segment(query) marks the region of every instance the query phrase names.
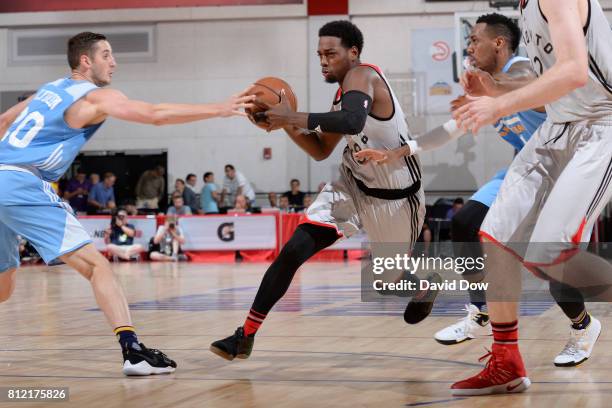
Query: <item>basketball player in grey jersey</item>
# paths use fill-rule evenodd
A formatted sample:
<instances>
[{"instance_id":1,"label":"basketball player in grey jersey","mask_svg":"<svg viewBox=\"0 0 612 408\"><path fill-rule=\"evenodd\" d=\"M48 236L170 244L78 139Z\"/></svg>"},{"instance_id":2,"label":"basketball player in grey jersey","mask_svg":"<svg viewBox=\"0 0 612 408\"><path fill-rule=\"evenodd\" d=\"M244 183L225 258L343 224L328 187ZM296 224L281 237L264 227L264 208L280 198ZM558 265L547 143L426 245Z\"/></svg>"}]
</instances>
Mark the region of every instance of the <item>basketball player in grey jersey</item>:
<instances>
[{"instance_id":1,"label":"basketball player in grey jersey","mask_svg":"<svg viewBox=\"0 0 612 408\"><path fill-rule=\"evenodd\" d=\"M274 305L285 294L297 269L317 252L331 245L340 237L348 237L363 228L373 243L395 242L405 244L406 252L410 252L419 234L425 214L424 195L420 182L421 170L415 156L401 162L379 166L354 159L353 153L369 146L381 149L393 149L405 144L408 138L408 130L400 107L381 71L376 66L361 64L360 57L363 45L363 37L359 29L349 21L333 21L320 28L318 52L324 77L327 82L341 84L330 113L302 113L293 111L282 94L280 103L265 112L265 119L271 127L283 127L292 140L316 160L324 160L344 137L347 141L338 180L327 184L310 207L306 210L305 217L279 255L266 272L244 324L232 336L213 342L210 350L225 359L248 358L252 350L255 334ZM421 302L419 308L410 312L428 314L432 302ZM441 281L436 273L427 279Z\"/></svg>"},{"instance_id":2,"label":"basketball player in grey jersey","mask_svg":"<svg viewBox=\"0 0 612 408\"><path fill-rule=\"evenodd\" d=\"M589 231L612 195L609 185L612 174L612 32L597 0L521 0L521 18L528 54L539 78L530 84L497 98L487 97L475 98L454 113L460 127L476 132L482 127L510 113L545 105L548 117L512 163L498 195L481 228L481 236L487 247L486 267L489 281L488 306L493 330L494 342L487 366L478 375L456 383L451 387L454 395L480 395L484 394L522 392L530 385L518 347L518 301L521 288L520 267L524 266L538 276L584 289L598 285L597 290L590 293L595 299L611 299L612 266L605 260L580 249L581 243L588 242ZM575 338L575 348L589 347L589 339Z\"/></svg>"}]
</instances>

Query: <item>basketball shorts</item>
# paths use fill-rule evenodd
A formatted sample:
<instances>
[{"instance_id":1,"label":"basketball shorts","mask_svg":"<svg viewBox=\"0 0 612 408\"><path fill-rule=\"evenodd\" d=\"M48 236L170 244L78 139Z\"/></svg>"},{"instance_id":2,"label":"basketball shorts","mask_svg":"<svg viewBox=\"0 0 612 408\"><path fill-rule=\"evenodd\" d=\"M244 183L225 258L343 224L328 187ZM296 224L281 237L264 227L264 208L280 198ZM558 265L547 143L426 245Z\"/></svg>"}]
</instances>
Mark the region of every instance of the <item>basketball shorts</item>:
<instances>
[{"instance_id":1,"label":"basketball shorts","mask_svg":"<svg viewBox=\"0 0 612 408\"><path fill-rule=\"evenodd\" d=\"M610 185L612 174L612 121L599 121L595 122L589 121L560 124L545 121L513 161L503 182L496 199L486 217L481 228L481 235L508 248L524 261L527 266L546 266L562 262L580 246L589 240L590 232L597 218L612 196Z\"/></svg>"},{"instance_id":2,"label":"basketball shorts","mask_svg":"<svg viewBox=\"0 0 612 408\"><path fill-rule=\"evenodd\" d=\"M28 171L17 167L0 165L0 272L19 266L19 237L26 239L33 245L46 263L51 262L62 255L73 251L91 242L90 236L72 214L69 206L60 199L54 191L51 185Z\"/></svg>"},{"instance_id":3,"label":"basketball shorts","mask_svg":"<svg viewBox=\"0 0 612 408\"><path fill-rule=\"evenodd\" d=\"M339 235L349 237L362 229L366 232L371 242L383 242L408 243L411 249L418 237L423 224L425 213L425 204L423 188L419 189L417 193L406 198L391 200L382 199L369 196L360 190L348 169L341 164L339 179L326 185L311 205L305 212L305 222L335 228Z\"/></svg>"}]
</instances>

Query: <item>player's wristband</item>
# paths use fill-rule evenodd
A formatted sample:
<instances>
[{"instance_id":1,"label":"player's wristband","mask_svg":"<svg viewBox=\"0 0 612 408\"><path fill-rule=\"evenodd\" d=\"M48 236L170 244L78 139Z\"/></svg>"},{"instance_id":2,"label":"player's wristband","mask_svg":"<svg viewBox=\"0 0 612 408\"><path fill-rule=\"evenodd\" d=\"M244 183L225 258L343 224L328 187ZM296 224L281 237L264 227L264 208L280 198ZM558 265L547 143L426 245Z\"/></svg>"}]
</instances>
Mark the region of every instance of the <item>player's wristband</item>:
<instances>
[{"instance_id":1,"label":"player's wristband","mask_svg":"<svg viewBox=\"0 0 612 408\"><path fill-rule=\"evenodd\" d=\"M465 132L459 128L458 127L456 121L452 119L443 124L443 128L448 132L452 139L455 139L463 135Z\"/></svg>"},{"instance_id":2,"label":"player's wristband","mask_svg":"<svg viewBox=\"0 0 612 408\"><path fill-rule=\"evenodd\" d=\"M416 154L422 151L421 147L418 144L416 140L408 140L407 143L410 149L410 155Z\"/></svg>"}]
</instances>

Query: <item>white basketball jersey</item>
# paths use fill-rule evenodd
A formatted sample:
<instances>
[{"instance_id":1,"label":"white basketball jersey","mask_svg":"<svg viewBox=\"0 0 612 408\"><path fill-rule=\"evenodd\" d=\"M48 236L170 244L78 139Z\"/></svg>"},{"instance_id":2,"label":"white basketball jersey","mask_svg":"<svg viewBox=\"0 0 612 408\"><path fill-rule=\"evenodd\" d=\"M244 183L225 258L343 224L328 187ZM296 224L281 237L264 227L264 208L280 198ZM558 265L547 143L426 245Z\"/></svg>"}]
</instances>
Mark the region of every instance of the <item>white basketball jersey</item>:
<instances>
[{"instance_id":1,"label":"white basketball jersey","mask_svg":"<svg viewBox=\"0 0 612 408\"><path fill-rule=\"evenodd\" d=\"M548 117L553 123L573 122L588 119L594 120L612 116L612 32L610 25L597 0L588 0L588 18L583 29L589 58L589 79L585 86L575 90L546 106ZM521 0L521 21L524 43L536 74L540 75L554 65L556 61L555 52L547 21L540 8L538 0Z\"/></svg>"},{"instance_id":2,"label":"white basketball jersey","mask_svg":"<svg viewBox=\"0 0 612 408\"><path fill-rule=\"evenodd\" d=\"M393 102L393 113L387 118L379 118L370 113L367 118L364 129L358 135L345 135L347 143L343 153L343 165L347 167L355 178L359 179L367 186L371 188L390 189L404 189L421 179L421 169L420 162L417 156L413 155L402 160L398 160L388 164L377 164L373 162L362 163L354 158L353 153L368 148L387 150L395 149L405 145L411 138L404 114L394 94L382 72L377 66L366 64L360 65L367 66L375 70L381 77L387 86ZM337 111L341 110L342 94L342 89L338 89L332 110Z\"/></svg>"}]
</instances>

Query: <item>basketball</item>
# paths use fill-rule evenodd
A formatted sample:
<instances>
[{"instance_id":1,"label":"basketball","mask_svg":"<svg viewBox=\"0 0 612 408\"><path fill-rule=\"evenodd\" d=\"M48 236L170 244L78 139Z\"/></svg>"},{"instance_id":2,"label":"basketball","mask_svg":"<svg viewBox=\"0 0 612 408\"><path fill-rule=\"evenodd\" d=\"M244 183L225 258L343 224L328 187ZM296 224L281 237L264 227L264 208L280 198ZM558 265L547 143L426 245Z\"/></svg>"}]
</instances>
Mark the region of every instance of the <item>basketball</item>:
<instances>
[{"instance_id":1,"label":"basketball","mask_svg":"<svg viewBox=\"0 0 612 408\"><path fill-rule=\"evenodd\" d=\"M293 110L297 110L297 99L290 85L282 79L274 77L265 77L256 81L249 90L252 94L256 95L258 99L269 105L275 105L281 102L281 90L284 89L289 103ZM268 126L265 117L257 117L257 113L265 111L266 109L262 107L258 107L245 110L250 120L257 126L268 131ZM271 129L271 130L275 130L279 127Z\"/></svg>"}]
</instances>

